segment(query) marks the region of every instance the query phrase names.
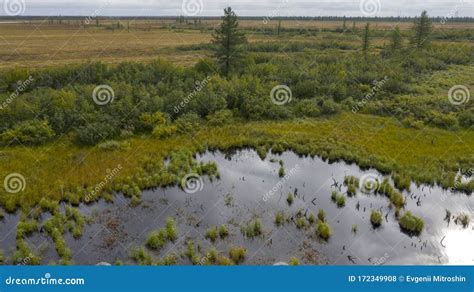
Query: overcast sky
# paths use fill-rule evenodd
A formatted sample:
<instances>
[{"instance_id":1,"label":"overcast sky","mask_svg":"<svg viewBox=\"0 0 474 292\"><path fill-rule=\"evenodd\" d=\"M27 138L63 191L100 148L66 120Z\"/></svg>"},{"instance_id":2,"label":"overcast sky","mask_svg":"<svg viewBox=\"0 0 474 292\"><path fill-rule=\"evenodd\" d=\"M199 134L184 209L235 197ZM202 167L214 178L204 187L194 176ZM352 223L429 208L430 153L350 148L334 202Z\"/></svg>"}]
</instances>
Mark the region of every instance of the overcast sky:
<instances>
[{"instance_id":1,"label":"overcast sky","mask_svg":"<svg viewBox=\"0 0 474 292\"><path fill-rule=\"evenodd\" d=\"M37 15L112 16L173 16L178 15L201 16L218 16L222 14L222 9L227 6L231 6L240 16L328 16L411 16L418 15L423 10L428 10L430 15L443 17L458 16L467 16L474 17L474 0L359 0L233 0L222 1L216 0L74 0L2 0L1 15Z\"/></svg>"}]
</instances>

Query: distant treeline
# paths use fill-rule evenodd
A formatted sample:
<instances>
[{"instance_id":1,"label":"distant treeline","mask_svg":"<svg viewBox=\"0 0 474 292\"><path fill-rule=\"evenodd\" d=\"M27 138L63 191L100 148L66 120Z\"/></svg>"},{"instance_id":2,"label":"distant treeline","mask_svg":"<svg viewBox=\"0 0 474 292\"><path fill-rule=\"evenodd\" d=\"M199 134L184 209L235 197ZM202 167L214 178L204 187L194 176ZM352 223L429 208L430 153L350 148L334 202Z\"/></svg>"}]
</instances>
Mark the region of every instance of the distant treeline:
<instances>
[{"instance_id":1,"label":"distant treeline","mask_svg":"<svg viewBox=\"0 0 474 292\"><path fill-rule=\"evenodd\" d=\"M277 20L288 20L311 21L345 21L378 22L411 22L417 17L351 17L329 16L320 16L308 17L304 16L292 17L280 17L258 16L247 17L239 17L240 20L260 20L264 19ZM197 17L175 16L137 17L127 16L113 16L109 17L103 16L98 16L91 19L108 20L146 20L150 21L157 20L171 20L184 19L192 21L195 20L218 20L222 17L215 16ZM56 19L67 20L82 20L85 18L91 18L90 14L82 16L4 16L0 16L0 21L27 21L51 19L58 20ZM434 22L452 22L467 23L474 22L474 17L429 17Z\"/></svg>"}]
</instances>

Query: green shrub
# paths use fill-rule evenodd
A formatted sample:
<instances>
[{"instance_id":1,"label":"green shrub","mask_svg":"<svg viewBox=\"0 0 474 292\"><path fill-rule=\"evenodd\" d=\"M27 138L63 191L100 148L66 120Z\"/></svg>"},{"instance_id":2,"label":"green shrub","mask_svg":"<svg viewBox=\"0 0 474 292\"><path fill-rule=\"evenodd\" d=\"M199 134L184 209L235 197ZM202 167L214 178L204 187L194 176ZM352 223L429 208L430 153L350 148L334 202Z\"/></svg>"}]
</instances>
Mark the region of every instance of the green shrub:
<instances>
[{"instance_id":1,"label":"green shrub","mask_svg":"<svg viewBox=\"0 0 474 292\"><path fill-rule=\"evenodd\" d=\"M153 130L152 135L157 138L162 139L170 137L176 133L178 129L176 125L158 125L160 126L156 126Z\"/></svg>"},{"instance_id":2,"label":"green shrub","mask_svg":"<svg viewBox=\"0 0 474 292\"><path fill-rule=\"evenodd\" d=\"M279 171L279 177L281 178L285 176L285 168L282 166L280 166Z\"/></svg>"},{"instance_id":3,"label":"green shrub","mask_svg":"<svg viewBox=\"0 0 474 292\"><path fill-rule=\"evenodd\" d=\"M289 265L292 266L296 266L300 265L300 262L297 258L293 257L291 259L290 257Z\"/></svg>"},{"instance_id":4,"label":"green shrub","mask_svg":"<svg viewBox=\"0 0 474 292\"><path fill-rule=\"evenodd\" d=\"M212 227L206 231L205 237L213 242L215 242L218 236L218 230L216 226L214 226Z\"/></svg>"},{"instance_id":5,"label":"green shrub","mask_svg":"<svg viewBox=\"0 0 474 292\"><path fill-rule=\"evenodd\" d=\"M231 247L229 251L229 255L232 260L235 264L238 264L244 261L246 254L247 250L245 248L241 247Z\"/></svg>"},{"instance_id":6,"label":"green shrub","mask_svg":"<svg viewBox=\"0 0 474 292\"><path fill-rule=\"evenodd\" d=\"M399 223L400 227L406 232L417 235L421 233L424 227L424 222L422 219L411 214L412 213L408 211L400 218Z\"/></svg>"},{"instance_id":7,"label":"green shrub","mask_svg":"<svg viewBox=\"0 0 474 292\"><path fill-rule=\"evenodd\" d=\"M233 115L232 111L228 110L221 110L207 116L208 124L212 126L221 126L232 122L233 120Z\"/></svg>"},{"instance_id":8,"label":"green shrub","mask_svg":"<svg viewBox=\"0 0 474 292\"><path fill-rule=\"evenodd\" d=\"M290 205L292 205L294 201L294 197L292 193L288 193L287 199L287 203Z\"/></svg>"},{"instance_id":9,"label":"green shrub","mask_svg":"<svg viewBox=\"0 0 474 292\"><path fill-rule=\"evenodd\" d=\"M378 194L382 194L388 197L392 196L391 195L394 191L394 189L390 183L388 179L389 178L384 178L384 179L377 189L376 191Z\"/></svg>"},{"instance_id":10,"label":"green shrub","mask_svg":"<svg viewBox=\"0 0 474 292\"><path fill-rule=\"evenodd\" d=\"M390 202L395 206L398 208L402 208L405 204L405 200L403 196L398 192L394 190L390 196Z\"/></svg>"},{"instance_id":11,"label":"green shrub","mask_svg":"<svg viewBox=\"0 0 474 292\"><path fill-rule=\"evenodd\" d=\"M347 194L350 196L354 196L356 194L356 190L357 190L356 186L351 184L351 185L348 186L347 190Z\"/></svg>"},{"instance_id":12,"label":"green shrub","mask_svg":"<svg viewBox=\"0 0 474 292\"><path fill-rule=\"evenodd\" d=\"M172 253L169 254L163 258L162 263L165 266L169 266L176 265L178 261L178 258L176 254Z\"/></svg>"},{"instance_id":13,"label":"green shrub","mask_svg":"<svg viewBox=\"0 0 474 292\"><path fill-rule=\"evenodd\" d=\"M135 247L137 248L133 248L131 253L131 257L137 264L142 265L152 265L152 258L150 254L142 247Z\"/></svg>"},{"instance_id":14,"label":"green shrub","mask_svg":"<svg viewBox=\"0 0 474 292\"><path fill-rule=\"evenodd\" d=\"M168 240L173 241L175 241L177 238L177 230L176 228L174 219L172 217L168 217L167 219L166 228L166 233Z\"/></svg>"},{"instance_id":15,"label":"green shrub","mask_svg":"<svg viewBox=\"0 0 474 292\"><path fill-rule=\"evenodd\" d=\"M226 238L229 234L229 232L227 226L224 224L220 226L219 231L219 235L221 239L222 239Z\"/></svg>"},{"instance_id":16,"label":"green shrub","mask_svg":"<svg viewBox=\"0 0 474 292\"><path fill-rule=\"evenodd\" d=\"M284 213L283 211L278 211L275 216L275 224L278 226L284 223L285 218Z\"/></svg>"},{"instance_id":17,"label":"green shrub","mask_svg":"<svg viewBox=\"0 0 474 292\"><path fill-rule=\"evenodd\" d=\"M323 209L319 209L318 211L318 215L317 215L319 220L322 222L323 222L327 221L325 220L326 218L326 214L324 210Z\"/></svg>"},{"instance_id":18,"label":"green shrub","mask_svg":"<svg viewBox=\"0 0 474 292\"><path fill-rule=\"evenodd\" d=\"M402 191L405 190L409 191L410 189L411 180L410 179L408 176L405 176L395 173L392 176L394 181L395 187Z\"/></svg>"},{"instance_id":19,"label":"green shrub","mask_svg":"<svg viewBox=\"0 0 474 292\"><path fill-rule=\"evenodd\" d=\"M469 224L470 223L470 219L469 215L465 214L466 213L461 213L460 216L459 214L455 220L456 224L460 223L461 224L462 224L465 229Z\"/></svg>"},{"instance_id":20,"label":"green shrub","mask_svg":"<svg viewBox=\"0 0 474 292\"><path fill-rule=\"evenodd\" d=\"M378 210L373 210L371 213L370 220L373 227L376 228L380 226L381 226L382 222L382 216L381 212L377 211Z\"/></svg>"},{"instance_id":21,"label":"green shrub","mask_svg":"<svg viewBox=\"0 0 474 292\"><path fill-rule=\"evenodd\" d=\"M358 228L356 224L353 224L351 228L351 230L353 233L357 233Z\"/></svg>"},{"instance_id":22,"label":"green shrub","mask_svg":"<svg viewBox=\"0 0 474 292\"><path fill-rule=\"evenodd\" d=\"M322 221L318 221L316 228L316 235L320 238L326 240L328 240L330 237L332 233L331 229L328 223Z\"/></svg>"},{"instance_id":23,"label":"green shrub","mask_svg":"<svg viewBox=\"0 0 474 292\"><path fill-rule=\"evenodd\" d=\"M44 143L50 140L55 134L54 132L50 127L47 121L33 120L18 123L13 129L12 129L0 134L0 144L5 145L13 145L17 144L28 145L39 145Z\"/></svg>"},{"instance_id":24,"label":"green shrub","mask_svg":"<svg viewBox=\"0 0 474 292\"><path fill-rule=\"evenodd\" d=\"M175 124L177 128L177 132L183 134L189 134L193 133L197 130L199 129L201 121L200 117L197 114L193 113L186 113L178 118L177 120L176 118Z\"/></svg>"},{"instance_id":25,"label":"green shrub","mask_svg":"<svg viewBox=\"0 0 474 292\"><path fill-rule=\"evenodd\" d=\"M345 205L345 199L344 195L341 194L336 191L333 191L331 195L331 197L332 201L336 203L338 207L344 207Z\"/></svg>"},{"instance_id":26,"label":"green shrub","mask_svg":"<svg viewBox=\"0 0 474 292\"><path fill-rule=\"evenodd\" d=\"M140 116L141 128L145 131L149 131L147 132L154 130L156 127L163 126L167 123L168 117L164 113L158 112L156 112L152 114L150 113L142 113Z\"/></svg>"},{"instance_id":27,"label":"green shrub","mask_svg":"<svg viewBox=\"0 0 474 292\"><path fill-rule=\"evenodd\" d=\"M304 228L306 225L306 221L304 217L298 217L297 219L296 217L295 223L298 229Z\"/></svg>"},{"instance_id":28,"label":"green shrub","mask_svg":"<svg viewBox=\"0 0 474 292\"><path fill-rule=\"evenodd\" d=\"M163 230L159 230L161 231L154 231L150 233L146 242L147 247L154 250L158 250L162 248L166 244L167 238L166 232Z\"/></svg>"},{"instance_id":29,"label":"green shrub","mask_svg":"<svg viewBox=\"0 0 474 292\"><path fill-rule=\"evenodd\" d=\"M313 213L312 212L309 214L308 221L311 225L312 224L316 221L316 219Z\"/></svg>"},{"instance_id":30,"label":"green shrub","mask_svg":"<svg viewBox=\"0 0 474 292\"><path fill-rule=\"evenodd\" d=\"M262 225L260 219L253 219L255 220L249 222L247 225L242 227L241 230L245 237L252 238L259 235L263 234L263 230Z\"/></svg>"}]
</instances>

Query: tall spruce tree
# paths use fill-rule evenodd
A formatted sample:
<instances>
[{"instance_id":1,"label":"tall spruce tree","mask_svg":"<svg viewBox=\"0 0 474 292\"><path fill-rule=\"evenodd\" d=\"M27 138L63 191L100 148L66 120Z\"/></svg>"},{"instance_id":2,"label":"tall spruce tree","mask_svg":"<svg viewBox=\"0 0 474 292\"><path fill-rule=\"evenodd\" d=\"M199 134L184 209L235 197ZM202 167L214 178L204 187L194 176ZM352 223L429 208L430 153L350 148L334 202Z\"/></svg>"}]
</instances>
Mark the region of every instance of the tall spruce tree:
<instances>
[{"instance_id":1,"label":"tall spruce tree","mask_svg":"<svg viewBox=\"0 0 474 292\"><path fill-rule=\"evenodd\" d=\"M241 45L247 42L245 35L238 28L239 25L237 16L230 6L224 9L224 15L222 19L222 22L218 28L214 31L212 43L215 45L214 53L218 61L221 66L223 75L227 77L234 66L237 65L242 56L242 50Z\"/></svg>"},{"instance_id":2,"label":"tall spruce tree","mask_svg":"<svg viewBox=\"0 0 474 292\"><path fill-rule=\"evenodd\" d=\"M412 40L412 44L413 44L418 48L425 48L429 46L430 44L430 35L433 29L431 20L428 15L427 11L423 11L420 17L415 19L413 30L414 30L414 34Z\"/></svg>"}]
</instances>

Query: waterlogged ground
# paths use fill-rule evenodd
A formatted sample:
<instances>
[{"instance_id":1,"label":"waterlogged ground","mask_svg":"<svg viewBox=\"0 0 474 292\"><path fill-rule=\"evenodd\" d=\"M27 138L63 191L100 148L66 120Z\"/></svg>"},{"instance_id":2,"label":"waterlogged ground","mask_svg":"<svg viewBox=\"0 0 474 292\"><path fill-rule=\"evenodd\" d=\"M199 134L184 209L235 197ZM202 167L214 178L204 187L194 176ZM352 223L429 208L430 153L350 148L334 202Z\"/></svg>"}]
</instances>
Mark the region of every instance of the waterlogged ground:
<instances>
[{"instance_id":1,"label":"waterlogged ground","mask_svg":"<svg viewBox=\"0 0 474 292\"><path fill-rule=\"evenodd\" d=\"M434 187L412 185L410 192L403 192L407 203L405 209L424 219L425 227L421 235L412 237L402 232L386 197L357 191L357 196L347 197L345 206L339 209L329 196L333 190L339 190L345 194L346 188L342 183L345 176L381 175L373 170L362 170L355 165L340 163L329 164L317 158L302 158L288 151L281 156L269 155L263 162L254 151L246 150L231 154L207 153L196 159L203 161L216 161L221 179L211 182L205 177L194 193L188 194L178 187L144 191L141 205L132 208L130 200L118 194L112 204L104 201L89 206L83 205L78 208L81 213L91 218L91 223L85 227L82 237L76 240L69 234L64 235L72 251L74 264L91 265L101 262L115 263L118 259L127 264L135 264L129 256L133 247L144 246L149 233L165 226L167 216L176 219L179 239L169 243L159 252L149 251L154 259L163 257L170 253L184 254L188 239L200 245L203 253L213 246L227 256L230 246L243 246L248 250L244 265L270 265L280 262L287 262L294 256L303 264L365 265L372 264L474 264L474 231L472 223L466 228L455 223L454 217L462 213L474 216L474 200L472 196L447 191ZM319 209L324 209L333 234L327 243L315 237L315 224L298 230L294 221L297 213L317 215ZM0 223L0 246L9 257L15 249L15 227L19 219L18 215L7 215ZM26 238L29 245L42 256L44 264L56 262L58 258L51 239L41 232ZM245 238L241 232L241 227L254 218L260 218L263 224L264 235L251 239ZM228 224L230 235L225 239L218 239L213 243L204 237L210 226ZM374 209L381 210L384 218L382 226L374 230L369 221L370 213ZM281 226L275 226L275 214L282 210L290 220ZM279 178L280 159L284 164L287 177ZM291 207L286 201L289 192L296 196ZM183 256L178 259L178 264L192 264L187 258ZM452 212L452 220L446 220L446 208Z\"/></svg>"}]
</instances>

